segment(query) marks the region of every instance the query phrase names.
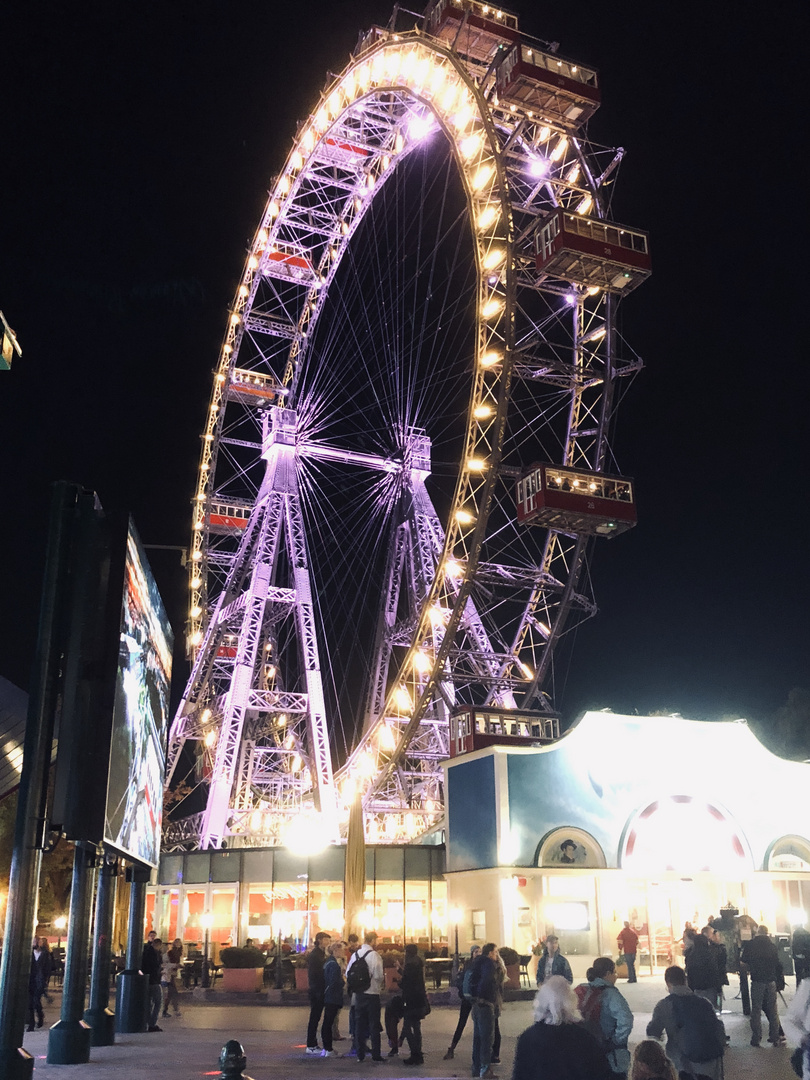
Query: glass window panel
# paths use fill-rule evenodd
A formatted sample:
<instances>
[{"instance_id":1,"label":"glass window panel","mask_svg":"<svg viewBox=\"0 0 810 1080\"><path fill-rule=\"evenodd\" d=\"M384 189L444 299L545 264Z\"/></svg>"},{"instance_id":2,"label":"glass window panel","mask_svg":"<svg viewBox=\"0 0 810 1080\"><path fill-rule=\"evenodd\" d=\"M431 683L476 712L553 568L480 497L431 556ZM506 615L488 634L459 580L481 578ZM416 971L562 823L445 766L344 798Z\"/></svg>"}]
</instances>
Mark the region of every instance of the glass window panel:
<instances>
[{"instance_id":1,"label":"glass window panel","mask_svg":"<svg viewBox=\"0 0 810 1080\"><path fill-rule=\"evenodd\" d=\"M306 856L302 856L286 849L278 849L274 854L274 881L279 882L294 882L301 881L306 882L308 878L308 861Z\"/></svg>"},{"instance_id":2,"label":"glass window panel","mask_svg":"<svg viewBox=\"0 0 810 1080\"><path fill-rule=\"evenodd\" d=\"M208 883L210 875L210 853L206 852L195 852L186 855L185 878L186 883L191 884Z\"/></svg>"},{"instance_id":3,"label":"glass window panel","mask_svg":"<svg viewBox=\"0 0 810 1080\"><path fill-rule=\"evenodd\" d=\"M426 847L413 846L404 849L405 861L405 875L406 879L421 879L427 881L430 877L430 849Z\"/></svg>"},{"instance_id":4,"label":"glass window panel","mask_svg":"<svg viewBox=\"0 0 810 1080\"><path fill-rule=\"evenodd\" d=\"M211 859L211 882L232 882L241 880L241 853L237 851L230 852L226 851L213 853Z\"/></svg>"},{"instance_id":5,"label":"glass window panel","mask_svg":"<svg viewBox=\"0 0 810 1080\"><path fill-rule=\"evenodd\" d=\"M184 893L182 913L183 917L183 929L180 935L184 943L191 945L195 944L202 948L204 937L204 931L201 918L206 910L206 894L205 890L185 889Z\"/></svg>"},{"instance_id":6,"label":"glass window panel","mask_svg":"<svg viewBox=\"0 0 810 1080\"><path fill-rule=\"evenodd\" d=\"M332 846L309 858L309 872L310 882L343 880L345 868L345 846Z\"/></svg>"},{"instance_id":7,"label":"glass window panel","mask_svg":"<svg viewBox=\"0 0 810 1080\"><path fill-rule=\"evenodd\" d=\"M242 881L249 882L273 882L273 850L263 851L243 851L242 856Z\"/></svg>"},{"instance_id":8,"label":"glass window panel","mask_svg":"<svg viewBox=\"0 0 810 1080\"><path fill-rule=\"evenodd\" d=\"M375 851L375 876L378 887L382 882L390 882L394 881L401 884L403 877L403 847L377 847Z\"/></svg>"},{"instance_id":9,"label":"glass window panel","mask_svg":"<svg viewBox=\"0 0 810 1080\"><path fill-rule=\"evenodd\" d=\"M181 883L183 879L183 854L179 855L163 855L160 860L158 880L160 884L171 885Z\"/></svg>"}]
</instances>

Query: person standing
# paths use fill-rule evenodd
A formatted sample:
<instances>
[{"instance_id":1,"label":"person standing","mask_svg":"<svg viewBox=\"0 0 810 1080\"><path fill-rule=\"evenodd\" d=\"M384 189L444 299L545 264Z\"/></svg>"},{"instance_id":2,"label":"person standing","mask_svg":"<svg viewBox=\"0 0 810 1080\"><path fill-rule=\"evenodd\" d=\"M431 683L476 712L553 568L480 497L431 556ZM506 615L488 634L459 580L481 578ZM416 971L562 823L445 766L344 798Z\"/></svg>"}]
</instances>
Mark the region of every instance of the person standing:
<instances>
[{"instance_id":1,"label":"person standing","mask_svg":"<svg viewBox=\"0 0 810 1080\"><path fill-rule=\"evenodd\" d=\"M690 989L699 996L705 998L715 1007L717 996L718 972L715 956L707 936L702 932L693 934L692 945L685 957L685 966L687 982Z\"/></svg>"},{"instance_id":2,"label":"person standing","mask_svg":"<svg viewBox=\"0 0 810 1080\"><path fill-rule=\"evenodd\" d=\"M627 1044L633 1025L633 1015L625 999L615 986L617 978L614 961L609 957L597 957L591 969L593 977L589 983L591 996L595 993L599 995L598 1017L604 1045L614 1080L626 1077L630 1062L630 1055ZM584 1017L586 1010L586 1003L581 998L581 1007Z\"/></svg>"},{"instance_id":3,"label":"person standing","mask_svg":"<svg viewBox=\"0 0 810 1080\"><path fill-rule=\"evenodd\" d=\"M810 976L810 933L805 926L801 925L795 929L792 939L792 954L794 961L797 991L803 979Z\"/></svg>"},{"instance_id":4,"label":"person standing","mask_svg":"<svg viewBox=\"0 0 810 1080\"><path fill-rule=\"evenodd\" d=\"M802 1069L801 1075L804 1080L810 1080L810 978L806 978L794 996L785 1016L785 1032L792 1045L795 1045L796 1049L791 1057L791 1064L797 1073L800 1065Z\"/></svg>"},{"instance_id":5,"label":"person standing","mask_svg":"<svg viewBox=\"0 0 810 1080\"><path fill-rule=\"evenodd\" d=\"M163 1007L162 1018L168 1018L171 1003L175 1017L180 1017L179 998L176 981L178 972L182 959L182 943L180 939L176 938L169 949L162 956L162 974L161 978L163 994Z\"/></svg>"},{"instance_id":6,"label":"person standing","mask_svg":"<svg viewBox=\"0 0 810 1080\"><path fill-rule=\"evenodd\" d=\"M321 1031L323 1046L321 1057L339 1057L333 1046L334 1027L344 1000L344 978L341 964L344 948L343 941L338 941L326 949L328 956L323 968L324 992L324 1016Z\"/></svg>"},{"instance_id":7,"label":"person standing","mask_svg":"<svg viewBox=\"0 0 810 1080\"><path fill-rule=\"evenodd\" d=\"M150 931L142 952L141 971L148 979L148 1015L147 1028L149 1032L157 1032L162 1031L157 1022L160 1013L163 995L161 986L162 970L162 943L155 931Z\"/></svg>"},{"instance_id":8,"label":"person standing","mask_svg":"<svg viewBox=\"0 0 810 1080\"><path fill-rule=\"evenodd\" d=\"M471 983L473 1028L472 1075L490 1080L496 1076L491 1067L496 1016L498 1011L498 992L496 967L499 963L499 953L495 943L487 943L473 965Z\"/></svg>"},{"instance_id":9,"label":"person standing","mask_svg":"<svg viewBox=\"0 0 810 1080\"><path fill-rule=\"evenodd\" d=\"M364 1060L368 1043L370 1040L372 1061L385 1061L381 1054L380 1021L381 1010L380 998L384 985L384 975L382 959L374 948L377 940L377 934L372 931L365 934L364 943L353 955L347 966L347 982L352 986L352 971L361 959L368 967L368 989L355 991L357 1061Z\"/></svg>"},{"instance_id":10,"label":"person standing","mask_svg":"<svg viewBox=\"0 0 810 1080\"><path fill-rule=\"evenodd\" d=\"M464 965L459 975L456 985L460 995L460 1005L458 1021L448 1051L444 1056L443 1060L453 1060L454 1052L464 1030L472 1008L472 996L465 991L465 982L469 990L472 966L481 951L481 946L475 945L471 949L470 956Z\"/></svg>"},{"instance_id":11,"label":"person standing","mask_svg":"<svg viewBox=\"0 0 810 1080\"><path fill-rule=\"evenodd\" d=\"M725 1033L722 1023L715 1015L711 1003L688 987L684 970L677 965L666 968L665 983L669 995L656 1004L646 1031L647 1036L660 1039L665 1031L667 1036L666 1051L678 1071L689 1076L700 1075L713 1080L721 1080L723 1073L723 1055L725 1047Z\"/></svg>"},{"instance_id":12,"label":"person standing","mask_svg":"<svg viewBox=\"0 0 810 1080\"><path fill-rule=\"evenodd\" d=\"M569 963L565 956L560 952L558 936L548 935L545 940L544 947L538 962L536 979L538 987L543 985L546 979L555 975L561 975L569 984L573 984L573 974Z\"/></svg>"},{"instance_id":13,"label":"person standing","mask_svg":"<svg viewBox=\"0 0 810 1080\"><path fill-rule=\"evenodd\" d=\"M612 1080L612 1073L604 1051L599 1042L581 1022L576 995L564 977L554 975L545 980L535 996L533 1012L535 1023L520 1035L516 1047L512 1080Z\"/></svg>"},{"instance_id":14,"label":"person standing","mask_svg":"<svg viewBox=\"0 0 810 1080\"><path fill-rule=\"evenodd\" d=\"M727 949L717 929L712 925L708 924L700 931L708 940L715 970L716 981L715 986L715 999L713 1003L719 1016L722 1012L723 998L724 994L723 987L728 985L727 964Z\"/></svg>"},{"instance_id":15,"label":"person standing","mask_svg":"<svg viewBox=\"0 0 810 1080\"><path fill-rule=\"evenodd\" d=\"M307 963L308 977L308 993L310 1004L310 1012L307 1031L306 1055L313 1056L321 1054L321 1048L318 1044L317 1037L318 1024L324 1009L324 997L325 991L324 968L326 957L325 947L331 943L331 934L320 932L316 934L314 946L309 955Z\"/></svg>"},{"instance_id":16,"label":"person standing","mask_svg":"<svg viewBox=\"0 0 810 1080\"><path fill-rule=\"evenodd\" d=\"M628 972L628 983L636 983L637 979L635 967L639 938L637 933L631 926L629 921L625 920L623 928L618 935L617 942L627 964Z\"/></svg>"},{"instance_id":17,"label":"person standing","mask_svg":"<svg viewBox=\"0 0 810 1080\"><path fill-rule=\"evenodd\" d=\"M33 942L29 980L28 1032L35 1031L35 1014L37 1028L41 1028L44 1023L44 1016L42 1001L51 972L50 959L50 952L47 948L43 948L43 938L34 937Z\"/></svg>"},{"instance_id":18,"label":"person standing","mask_svg":"<svg viewBox=\"0 0 810 1080\"><path fill-rule=\"evenodd\" d=\"M784 978L776 947L770 939L767 926L760 925L755 936L743 945L740 956L741 968L749 973L751 982L751 1046L760 1047L762 1035L761 1014L764 1010L769 1025L768 1041L775 1046L785 1045L785 1038L780 1032L777 1002L777 982Z\"/></svg>"},{"instance_id":19,"label":"person standing","mask_svg":"<svg viewBox=\"0 0 810 1080\"><path fill-rule=\"evenodd\" d=\"M403 1001L404 1019L402 1035L407 1041L410 1052L409 1058L404 1059L404 1065L420 1065L424 1063L422 1044L421 1021L430 1011L425 984L424 964L418 953L416 944L410 943L405 945L405 958L400 979L400 987Z\"/></svg>"}]
</instances>

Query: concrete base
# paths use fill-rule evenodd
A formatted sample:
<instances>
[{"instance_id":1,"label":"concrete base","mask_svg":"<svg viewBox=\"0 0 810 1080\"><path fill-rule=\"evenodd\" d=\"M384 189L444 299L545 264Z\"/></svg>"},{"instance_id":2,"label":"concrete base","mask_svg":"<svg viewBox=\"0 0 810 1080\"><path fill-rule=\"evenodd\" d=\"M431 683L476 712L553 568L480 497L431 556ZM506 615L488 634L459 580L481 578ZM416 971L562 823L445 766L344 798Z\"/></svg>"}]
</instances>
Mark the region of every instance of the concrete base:
<instances>
[{"instance_id":1,"label":"concrete base","mask_svg":"<svg viewBox=\"0 0 810 1080\"><path fill-rule=\"evenodd\" d=\"M148 1027L148 978L139 971L126 970L118 976L116 983L116 1006L115 1017L116 1031L120 1033L139 1033L146 1032Z\"/></svg>"},{"instance_id":2,"label":"concrete base","mask_svg":"<svg viewBox=\"0 0 810 1080\"><path fill-rule=\"evenodd\" d=\"M115 1041L115 1014L107 1008L89 1009L85 1011L84 1020L92 1029L91 1046L106 1046L113 1045Z\"/></svg>"},{"instance_id":3,"label":"concrete base","mask_svg":"<svg viewBox=\"0 0 810 1080\"><path fill-rule=\"evenodd\" d=\"M34 1069L34 1057L23 1048L19 1048L7 1054L0 1055L0 1075L6 1080L32 1080Z\"/></svg>"},{"instance_id":4,"label":"concrete base","mask_svg":"<svg viewBox=\"0 0 810 1080\"><path fill-rule=\"evenodd\" d=\"M90 1026L83 1021L59 1021L49 1030L47 1058L47 1064L89 1064L92 1032Z\"/></svg>"}]
</instances>

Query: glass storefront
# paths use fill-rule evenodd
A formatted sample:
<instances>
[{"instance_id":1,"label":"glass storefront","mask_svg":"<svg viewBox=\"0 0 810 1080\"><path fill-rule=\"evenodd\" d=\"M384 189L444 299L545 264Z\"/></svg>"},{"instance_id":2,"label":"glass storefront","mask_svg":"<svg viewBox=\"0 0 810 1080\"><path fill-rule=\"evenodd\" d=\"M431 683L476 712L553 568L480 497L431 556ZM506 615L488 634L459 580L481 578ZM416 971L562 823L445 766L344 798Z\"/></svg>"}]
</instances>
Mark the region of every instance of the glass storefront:
<instances>
[{"instance_id":1,"label":"glass storefront","mask_svg":"<svg viewBox=\"0 0 810 1080\"><path fill-rule=\"evenodd\" d=\"M320 929L338 936L343 933L343 887L346 850L341 845L306 858L283 848L234 852L196 852L162 856L156 883L147 889L148 929L154 928L165 941L180 937L186 946L202 947L208 925L211 956L216 963L220 948L229 944L244 944L248 937L264 947L281 937L294 952L306 948ZM444 880L445 852L442 846L401 846L367 847L363 929L377 929L383 942L398 943L416 942L426 950L438 951L447 944L447 893Z\"/></svg>"}]
</instances>

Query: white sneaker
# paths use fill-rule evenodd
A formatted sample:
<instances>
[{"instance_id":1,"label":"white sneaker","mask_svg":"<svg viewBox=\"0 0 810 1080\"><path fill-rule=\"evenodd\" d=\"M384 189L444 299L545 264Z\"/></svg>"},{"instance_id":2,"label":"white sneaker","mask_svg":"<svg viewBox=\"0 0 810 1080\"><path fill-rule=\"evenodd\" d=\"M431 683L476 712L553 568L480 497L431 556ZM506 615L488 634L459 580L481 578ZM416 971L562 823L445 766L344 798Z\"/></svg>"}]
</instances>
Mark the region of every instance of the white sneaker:
<instances>
[{"instance_id":1,"label":"white sneaker","mask_svg":"<svg viewBox=\"0 0 810 1080\"><path fill-rule=\"evenodd\" d=\"M305 1053L309 1056L321 1056L321 1048L317 1046L312 1047L307 1047Z\"/></svg>"},{"instance_id":2,"label":"white sneaker","mask_svg":"<svg viewBox=\"0 0 810 1080\"><path fill-rule=\"evenodd\" d=\"M323 1049L320 1054L321 1057L326 1058L336 1058L340 1056L334 1049L330 1050Z\"/></svg>"}]
</instances>

